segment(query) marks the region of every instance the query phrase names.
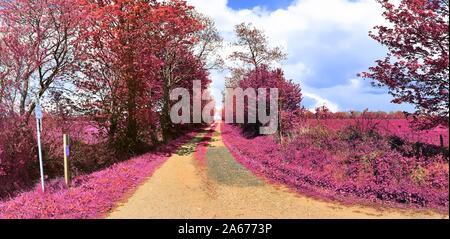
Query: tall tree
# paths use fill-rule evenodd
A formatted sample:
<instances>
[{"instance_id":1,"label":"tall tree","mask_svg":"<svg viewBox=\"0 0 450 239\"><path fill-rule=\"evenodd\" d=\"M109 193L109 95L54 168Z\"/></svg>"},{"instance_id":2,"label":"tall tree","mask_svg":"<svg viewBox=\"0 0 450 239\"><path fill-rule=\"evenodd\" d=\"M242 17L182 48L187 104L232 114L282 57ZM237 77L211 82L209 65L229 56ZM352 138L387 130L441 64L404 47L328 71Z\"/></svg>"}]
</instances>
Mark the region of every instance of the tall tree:
<instances>
[{"instance_id":1,"label":"tall tree","mask_svg":"<svg viewBox=\"0 0 450 239\"><path fill-rule=\"evenodd\" d=\"M208 81L205 64L207 57L211 50L210 43L205 44L202 54L195 55L196 44L199 43L198 36L204 28L200 21L196 16L192 7L179 0L162 1L150 0L133 0L97 1L85 0L91 11L90 24L83 28L82 34L85 38L83 45L86 60L80 63L77 84L83 91L89 113L95 116L97 120L108 132L109 138L120 151L133 153L151 137L152 144L158 143L158 132L160 128L164 141L168 139L173 126L170 121L170 90L179 87L192 88L192 80L201 79L205 88Z\"/></svg>"},{"instance_id":2,"label":"tall tree","mask_svg":"<svg viewBox=\"0 0 450 239\"><path fill-rule=\"evenodd\" d=\"M250 24L242 23L235 26L235 32L237 39L232 45L238 49L229 56L229 59L235 63L231 68L232 77L228 79L228 86L237 86L239 81L243 79L244 75L256 69L262 65L271 66L276 63L286 59L286 54L278 47L271 48L267 37L262 30L258 29Z\"/></svg>"},{"instance_id":3,"label":"tall tree","mask_svg":"<svg viewBox=\"0 0 450 239\"><path fill-rule=\"evenodd\" d=\"M268 66L264 64L247 74L242 81L239 82L239 86L244 89L250 88L256 90L262 88L266 89L275 88L279 89L278 106L279 113L278 130L279 137L281 141L284 133L293 128L295 124L295 120L299 118L302 111L301 105L302 97L301 89L299 85L285 78L282 70L280 69L271 70ZM244 124L244 130L257 135L259 134L259 129L260 125L257 117L257 124ZM268 113L270 104L269 102L270 97L267 96L266 110ZM246 114L248 114L249 105L244 105ZM258 94L257 92L255 101L258 102Z\"/></svg>"},{"instance_id":4,"label":"tall tree","mask_svg":"<svg viewBox=\"0 0 450 239\"><path fill-rule=\"evenodd\" d=\"M45 94L55 81L62 81L78 59L79 51L77 43L79 39L78 27L83 20L82 8L68 0L44 0L40 1L30 0L18 0L14 1L0 0L0 27L1 63L6 65L0 67L9 69L2 81L9 81L13 87L8 92L12 109L18 104L18 112L27 122L34 109L36 102L33 97L40 98Z\"/></svg>"},{"instance_id":5,"label":"tall tree","mask_svg":"<svg viewBox=\"0 0 450 239\"><path fill-rule=\"evenodd\" d=\"M224 61L220 55L218 51L223 47L223 39L220 34L215 25L214 20L209 17L199 13L195 13L195 18L199 21L202 26L202 30L198 31L196 35L198 42L194 46L193 52L197 57L204 65L205 70L221 70L224 66Z\"/></svg>"},{"instance_id":6,"label":"tall tree","mask_svg":"<svg viewBox=\"0 0 450 239\"><path fill-rule=\"evenodd\" d=\"M206 74L206 69L202 66L203 62L203 56L199 55L195 59L193 51L194 45L199 42L198 36L205 27L197 17L192 6L187 5L185 1L174 0L163 3L161 11L164 14L159 23L158 27L165 33L158 36L158 51L155 55L163 62L159 71L159 76L162 83L161 118L161 123L163 140L166 141L171 137L171 129L172 125L170 119L170 109L171 105L170 98L170 91L173 89L190 82L191 86L193 80L203 80L202 82L206 83L202 75Z\"/></svg>"},{"instance_id":7,"label":"tall tree","mask_svg":"<svg viewBox=\"0 0 450 239\"><path fill-rule=\"evenodd\" d=\"M84 60L79 63L78 68L74 75L77 79L76 84L80 91L78 95L85 99L84 106L85 112L91 115L108 133L109 142L121 153L134 154L142 150L141 146L156 142L149 142L150 134L155 135L148 129L155 129L148 125L148 117L152 116L153 102L158 95L157 76L157 70L161 62L155 55L157 44L155 35L159 35L161 30L154 27L158 21L160 4L156 1L140 0L93 1L87 0L83 3L90 11L88 24L83 27L81 33L85 39L81 45L84 52L83 56ZM150 125L154 125L153 121Z\"/></svg>"},{"instance_id":8,"label":"tall tree","mask_svg":"<svg viewBox=\"0 0 450 239\"><path fill-rule=\"evenodd\" d=\"M410 103L416 107L415 118L415 125L423 129L432 128L438 125L448 126L449 108L449 30L449 0L402 0L398 5L389 0L377 0L384 9L383 15L391 24L387 26L378 26L374 28L378 31L369 33L371 37L388 48L389 52L385 58L377 61L377 65L370 68L368 72L361 73L363 77L374 79L374 86L382 87L387 86L390 93L394 98L393 103Z\"/></svg>"}]
</instances>

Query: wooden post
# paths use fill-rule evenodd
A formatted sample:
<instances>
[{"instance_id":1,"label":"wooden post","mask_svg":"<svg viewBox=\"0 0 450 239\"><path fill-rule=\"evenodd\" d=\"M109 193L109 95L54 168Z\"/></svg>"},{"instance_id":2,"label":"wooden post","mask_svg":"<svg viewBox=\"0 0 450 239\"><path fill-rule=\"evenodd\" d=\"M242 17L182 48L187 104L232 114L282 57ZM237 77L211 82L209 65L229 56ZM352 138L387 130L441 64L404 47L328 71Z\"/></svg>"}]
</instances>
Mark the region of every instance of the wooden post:
<instances>
[{"instance_id":1,"label":"wooden post","mask_svg":"<svg viewBox=\"0 0 450 239\"><path fill-rule=\"evenodd\" d=\"M70 144L69 135L65 134L63 136L64 160L64 174L66 186L69 187L70 185L70 165L69 161L70 149Z\"/></svg>"}]
</instances>

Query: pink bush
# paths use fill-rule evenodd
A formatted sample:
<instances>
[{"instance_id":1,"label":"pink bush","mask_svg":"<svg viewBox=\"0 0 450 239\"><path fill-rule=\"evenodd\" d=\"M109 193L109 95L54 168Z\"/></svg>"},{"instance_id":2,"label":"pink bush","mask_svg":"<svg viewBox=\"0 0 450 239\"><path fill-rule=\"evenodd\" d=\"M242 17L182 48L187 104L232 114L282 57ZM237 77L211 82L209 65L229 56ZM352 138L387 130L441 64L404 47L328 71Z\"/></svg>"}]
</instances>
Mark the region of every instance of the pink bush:
<instances>
[{"instance_id":1,"label":"pink bush","mask_svg":"<svg viewBox=\"0 0 450 239\"><path fill-rule=\"evenodd\" d=\"M27 219L34 218L98 218L103 216L116 205L117 201L121 200L127 193L148 178L154 171L159 166L170 156L172 152L196 134L197 133L193 132L176 140L156 153L149 153L121 163L116 164L109 168L89 175L79 176L73 180L73 185L70 189L66 189L62 179L56 179L47 184L47 189L45 193L42 193L37 186L35 191L25 192L14 198L8 201L0 202L0 218L23 218Z\"/></svg>"},{"instance_id":2,"label":"pink bush","mask_svg":"<svg viewBox=\"0 0 450 239\"><path fill-rule=\"evenodd\" d=\"M23 188L31 186L32 183L37 177L38 168L36 167L37 157L36 142L33 136L30 128L24 127L20 127L20 119L17 117L2 117L0 116L0 198L11 195L16 191Z\"/></svg>"},{"instance_id":3,"label":"pink bush","mask_svg":"<svg viewBox=\"0 0 450 239\"><path fill-rule=\"evenodd\" d=\"M348 203L370 203L374 202L401 207L408 207L431 208L442 211L448 211L449 201L448 188L449 184L448 163L440 155L427 159L418 159L411 157L406 157L397 151L388 149L386 141L377 139L372 141L366 138L364 142L354 141L345 141L340 135L334 134L330 136L320 132L315 132L299 136L283 147L277 144L271 136L265 136L249 139L241 136L239 128L223 124L223 138L226 145L236 159L252 171L259 175L274 181L285 184L305 194L316 197L330 199L335 199Z\"/></svg>"},{"instance_id":4,"label":"pink bush","mask_svg":"<svg viewBox=\"0 0 450 239\"><path fill-rule=\"evenodd\" d=\"M442 135L444 140L444 145L449 146L449 129L442 127L437 127L433 129L429 130L418 131L413 129L407 119L365 119L362 118L358 119L308 119L307 124L311 126L315 126L322 125L328 128L336 131L344 128L350 125L355 125L360 124L368 126L372 125L376 127L377 131L383 135L395 135L405 139L411 142L418 142L431 144L436 145L440 145L440 135Z\"/></svg>"}]
</instances>

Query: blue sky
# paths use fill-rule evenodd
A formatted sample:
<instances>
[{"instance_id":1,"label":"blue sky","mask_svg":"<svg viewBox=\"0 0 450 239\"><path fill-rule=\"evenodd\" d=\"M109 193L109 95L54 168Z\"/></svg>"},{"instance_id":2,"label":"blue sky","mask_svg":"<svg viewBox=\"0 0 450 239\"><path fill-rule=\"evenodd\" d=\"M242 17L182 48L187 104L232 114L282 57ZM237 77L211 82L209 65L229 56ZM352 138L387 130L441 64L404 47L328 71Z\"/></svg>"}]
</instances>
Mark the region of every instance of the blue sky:
<instances>
[{"instance_id":1,"label":"blue sky","mask_svg":"<svg viewBox=\"0 0 450 239\"><path fill-rule=\"evenodd\" d=\"M288 7L292 2L292 0L229 0L228 2L228 6L233 9L239 10L240 9L250 9L258 6L267 8L269 10L276 10L276 9Z\"/></svg>"},{"instance_id":2,"label":"blue sky","mask_svg":"<svg viewBox=\"0 0 450 239\"><path fill-rule=\"evenodd\" d=\"M258 28L264 30L273 46L281 46L288 55L288 60L282 63L282 67L285 72L286 77L301 85L304 96L304 106L310 109L320 106L325 105L335 111L363 110L367 108L374 111L413 111L413 107L409 105L399 105L391 103L392 97L387 93L387 89L373 88L370 84L370 80L359 79L356 75L374 65L377 59L382 59L386 54L386 49L368 36L368 32L376 25L385 24L379 4L373 0L252 0L248 1L228 0L187 0L201 12L213 18L219 31L225 39L225 46L229 46L234 40L233 26L242 22L252 23ZM222 94L224 87L224 78L230 73L225 72L211 72L212 81L212 93L220 107ZM222 52L225 58L233 50L226 47Z\"/></svg>"}]
</instances>

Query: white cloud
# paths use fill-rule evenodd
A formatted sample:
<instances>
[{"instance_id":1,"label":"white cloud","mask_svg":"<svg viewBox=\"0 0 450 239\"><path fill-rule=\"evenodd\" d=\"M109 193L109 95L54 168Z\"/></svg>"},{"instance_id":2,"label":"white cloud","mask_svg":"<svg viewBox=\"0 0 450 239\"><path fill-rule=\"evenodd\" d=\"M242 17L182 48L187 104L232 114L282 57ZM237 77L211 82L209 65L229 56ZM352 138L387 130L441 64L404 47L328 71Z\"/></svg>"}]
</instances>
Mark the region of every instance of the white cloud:
<instances>
[{"instance_id":1,"label":"white cloud","mask_svg":"<svg viewBox=\"0 0 450 239\"><path fill-rule=\"evenodd\" d=\"M331 90L347 91L359 95L370 96L360 84L359 79L352 80L357 73L366 69L385 54L384 49L368 37L368 31L384 21L381 15L381 9L378 3L372 0L361 0L357 1L343 0L296 0L288 8L271 11L257 7L252 9L236 10L229 8L226 0L187 0L199 11L212 17L225 40L226 46L234 40L234 25L244 22L251 22L257 27L264 30L274 45L281 46L287 51L289 59L282 65L287 77L302 85L304 96L314 101L312 106L319 106L325 103L336 110L348 110L349 106L346 95L341 92L330 93ZM226 73L212 72L214 92L220 92L224 85L224 77ZM374 105L392 107L389 102L390 98L387 94L382 97L376 96ZM221 94L214 93L217 102L221 102ZM231 50L226 48L222 53L225 57ZM355 108L359 107L356 103Z\"/></svg>"},{"instance_id":2,"label":"white cloud","mask_svg":"<svg viewBox=\"0 0 450 239\"><path fill-rule=\"evenodd\" d=\"M319 106L326 105L331 111L336 112L337 110L344 111L357 110L358 112L367 108L373 111L409 111L413 111L412 106L406 105L401 108L398 105L389 103L391 100L391 96L382 89L374 88L367 82L361 79L356 79L354 78L349 80L344 84L336 85L331 87L318 89L306 89L304 95L308 98L313 99L315 103L312 108ZM335 101L331 101L328 99L336 99ZM315 93L308 93L313 92Z\"/></svg>"},{"instance_id":3,"label":"white cloud","mask_svg":"<svg viewBox=\"0 0 450 239\"><path fill-rule=\"evenodd\" d=\"M307 67L304 63L300 62L296 62L298 63L286 64L282 67L286 75L290 79L297 83L303 84L307 77L312 75L313 73L311 69Z\"/></svg>"},{"instance_id":4,"label":"white cloud","mask_svg":"<svg viewBox=\"0 0 450 239\"><path fill-rule=\"evenodd\" d=\"M305 92L307 93L303 93L303 96L307 97L314 100L317 103L308 109L313 112L314 112L316 108L320 107L325 106L332 112L338 112L339 110L339 106L336 104L320 96L313 93Z\"/></svg>"}]
</instances>

